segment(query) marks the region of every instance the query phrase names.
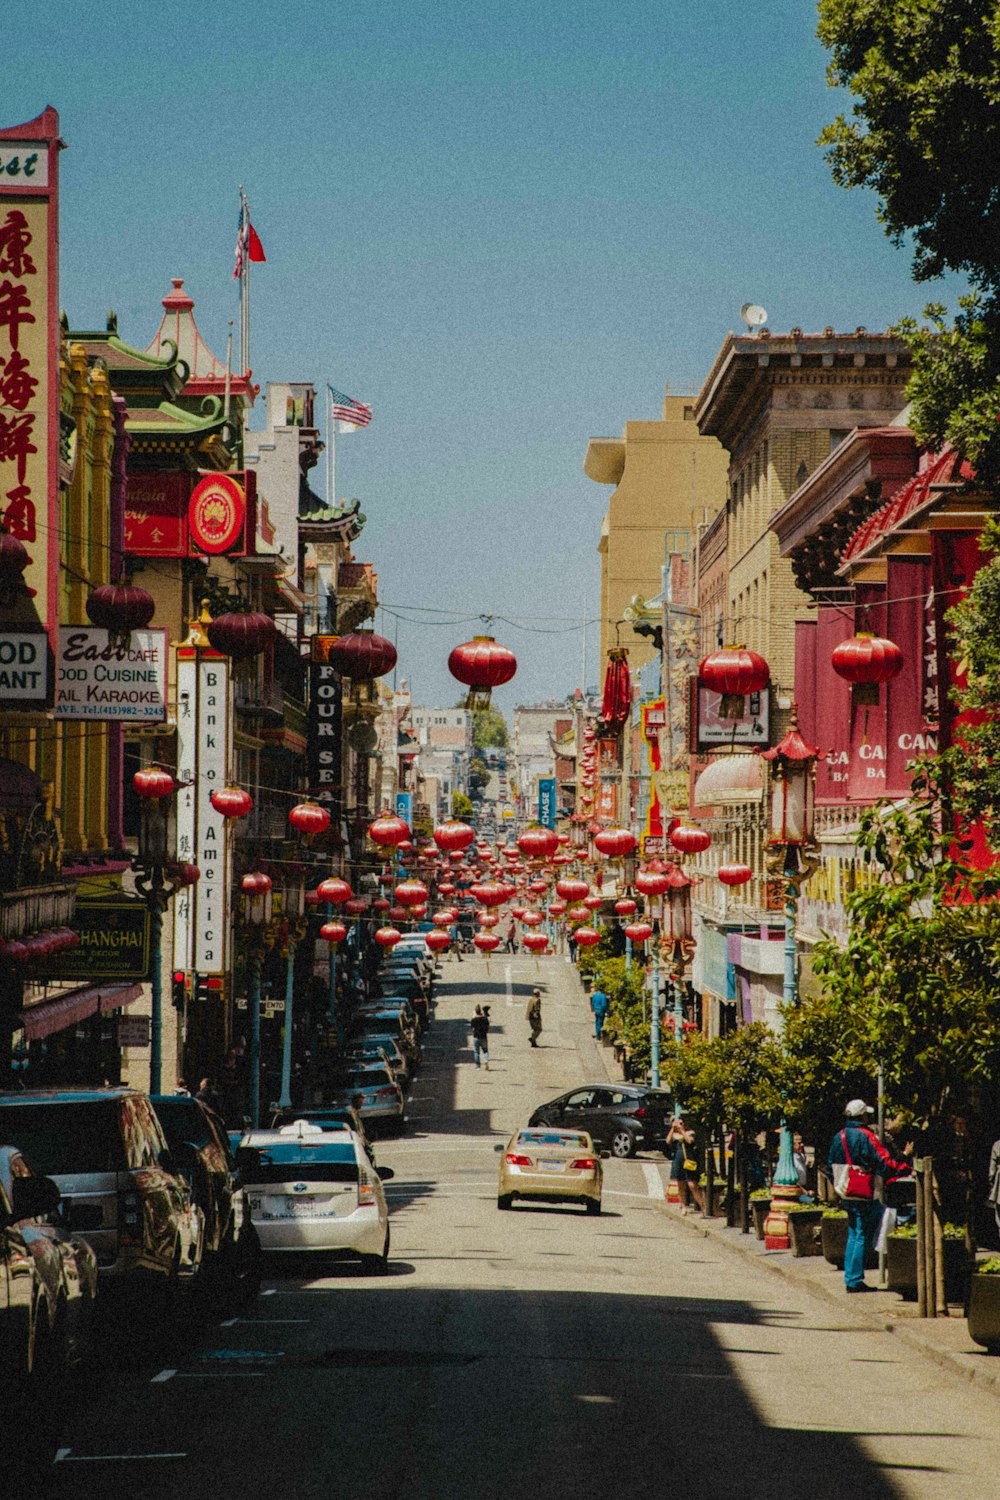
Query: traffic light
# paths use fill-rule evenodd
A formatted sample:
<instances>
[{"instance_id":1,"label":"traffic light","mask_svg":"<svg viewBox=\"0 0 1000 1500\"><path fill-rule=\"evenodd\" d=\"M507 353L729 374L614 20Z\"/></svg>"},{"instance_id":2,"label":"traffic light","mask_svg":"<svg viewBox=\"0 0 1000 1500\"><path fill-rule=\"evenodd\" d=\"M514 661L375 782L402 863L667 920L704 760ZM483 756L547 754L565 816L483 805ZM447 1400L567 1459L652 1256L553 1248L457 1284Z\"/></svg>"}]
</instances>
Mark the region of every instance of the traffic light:
<instances>
[{"instance_id":1,"label":"traffic light","mask_svg":"<svg viewBox=\"0 0 1000 1500\"><path fill-rule=\"evenodd\" d=\"M187 974L183 971L174 971L172 977L172 1006L181 1012L184 1008L187 996Z\"/></svg>"},{"instance_id":2,"label":"traffic light","mask_svg":"<svg viewBox=\"0 0 1000 1500\"><path fill-rule=\"evenodd\" d=\"M195 999L200 1002L206 1002L213 999L218 1000L224 987L224 979L220 976L195 976Z\"/></svg>"}]
</instances>

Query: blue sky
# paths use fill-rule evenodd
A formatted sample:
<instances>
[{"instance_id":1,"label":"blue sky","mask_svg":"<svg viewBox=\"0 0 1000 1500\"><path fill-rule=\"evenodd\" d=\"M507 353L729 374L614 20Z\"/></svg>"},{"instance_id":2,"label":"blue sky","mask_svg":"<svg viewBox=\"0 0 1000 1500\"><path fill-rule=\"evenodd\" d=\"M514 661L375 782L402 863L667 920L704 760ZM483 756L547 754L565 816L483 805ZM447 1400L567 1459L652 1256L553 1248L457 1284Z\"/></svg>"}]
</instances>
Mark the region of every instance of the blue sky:
<instances>
[{"instance_id":1,"label":"blue sky","mask_svg":"<svg viewBox=\"0 0 1000 1500\"><path fill-rule=\"evenodd\" d=\"M23 44L5 69L3 124L15 124L54 104L69 148L63 157L61 299L75 326L99 326L114 307L123 338L143 346L152 336L171 276L184 276L204 337L222 356L237 297L231 275L239 183L245 182L268 262L254 278L253 365L256 379L327 380L375 408L371 427L338 442L338 494L359 496L370 520L356 551L380 572L384 632L398 635L401 668L419 702L453 702L459 690L445 669L449 648L473 633L481 612L509 617L494 632L519 655L519 676L497 698L503 708L573 690L581 673L582 621L597 614L599 528L609 493L581 473L588 437L619 434L626 420L658 417L664 388L697 391L744 300L765 305L772 330L884 328L942 291L911 284L908 255L883 238L871 195L836 190L814 139L845 101L827 88L810 4L763 0L752 6L672 0L543 0L393 0L353 10L314 3L123 4L88 8L57 4L40 27L36 4L7 5L5 33ZM589 627L590 679L596 681L596 626Z\"/></svg>"}]
</instances>

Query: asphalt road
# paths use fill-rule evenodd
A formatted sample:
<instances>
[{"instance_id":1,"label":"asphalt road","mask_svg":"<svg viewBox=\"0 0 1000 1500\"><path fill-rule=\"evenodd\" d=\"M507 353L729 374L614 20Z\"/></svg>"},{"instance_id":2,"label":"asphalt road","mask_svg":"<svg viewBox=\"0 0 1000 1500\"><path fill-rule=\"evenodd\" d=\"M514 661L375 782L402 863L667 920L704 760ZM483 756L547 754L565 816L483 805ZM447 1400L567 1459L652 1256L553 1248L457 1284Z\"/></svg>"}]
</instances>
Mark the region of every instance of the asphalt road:
<instances>
[{"instance_id":1,"label":"asphalt road","mask_svg":"<svg viewBox=\"0 0 1000 1500\"><path fill-rule=\"evenodd\" d=\"M663 1158L605 1163L604 1214L590 1219L577 1207L524 1206L497 1212L495 1146L544 1098L603 1073L574 975L562 960L494 959L445 964L424 1067L413 1089L408 1135L379 1147L379 1161L393 1167L391 1274L372 1278L347 1265L310 1277L305 1270L268 1274L261 1299L238 1318L206 1323L188 1337L164 1342L136 1323L119 1329L79 1388L62 1421L59 1455L32 1490L37 1496L324 1500L572 1500L677 1495L689 1500L756 1500L775 1493L862 1500L1000 1498L1000 1442L996 1400L953 1379L886 1334L860 1327L844 1314L669 1220L662 1211ZM467 1043L466 1017L487 993L496 1025L490 1073L476 1072ZM545 985L545 1028L538 1050L528 1048L523 1005L534 983Z\"/></svg>"}]
</instances>

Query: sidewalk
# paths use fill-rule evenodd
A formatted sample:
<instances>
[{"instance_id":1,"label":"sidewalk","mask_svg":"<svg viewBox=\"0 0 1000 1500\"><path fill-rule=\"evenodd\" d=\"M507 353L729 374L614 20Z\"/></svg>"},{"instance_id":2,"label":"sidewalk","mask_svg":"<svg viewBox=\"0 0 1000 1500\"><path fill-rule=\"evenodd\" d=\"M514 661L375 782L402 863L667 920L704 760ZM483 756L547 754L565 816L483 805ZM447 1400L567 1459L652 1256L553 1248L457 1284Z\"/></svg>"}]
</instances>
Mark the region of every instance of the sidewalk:
<instances>
[{"instance_id":1,"label":"sidewalk","mask_svg":"<svg viewBox=\"0 0 1000 1500\"><path fill-rule=\"evenodd\" d=\"M1000 1358L991 1356L970 1340L962 1310L953 1308L948 1318L918 1319L915 1303L903 1301L897 1293L880 1290L868 1296L848 1299L841 1272L821 1257L794 1257L790 1251L768 1251L752 1232L747 1235L728 1227L722 1219L684 1216L675 1205L663 1201L663 1212L684 1229L724 1247L737 1257L749 1258L787 1281L837 1307L839 1313L851 1323L890 1332L941 1367L986 1390L1000 1395ZM593 1027L590 1023L591 1043L599 1072L615 1083L623 1077L610 1048L593 1040ZM579 985L581 1007L586 1007L586 1021L591 1022L589 998Z\"/></svg>"}]
</instances>

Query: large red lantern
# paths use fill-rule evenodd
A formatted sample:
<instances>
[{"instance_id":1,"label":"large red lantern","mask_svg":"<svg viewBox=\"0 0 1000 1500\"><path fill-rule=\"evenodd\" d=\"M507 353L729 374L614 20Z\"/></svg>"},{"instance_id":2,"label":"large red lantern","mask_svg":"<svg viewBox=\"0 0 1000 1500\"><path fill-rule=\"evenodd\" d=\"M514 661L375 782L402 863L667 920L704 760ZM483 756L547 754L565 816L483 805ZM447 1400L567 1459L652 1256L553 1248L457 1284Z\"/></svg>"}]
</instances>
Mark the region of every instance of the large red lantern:
<instances>
[{"instance_id":1,"label":"large red lantern","mask_svg":"<svg viewBox=\"0 0 1000 1500\"><path fill-rule=\"evenodd\" d=\"M524 911L521 920L524 925L531 927L536 927L542 924L544 918L542 913L532 909Z\"/></svg>"},{"instance_id":2,"label":"large red lantern","mask_svg":"<svg viewBox=\"0 0 1000 1500\"><path fill-rule=\"evenodd\" d=\"M291 807L287 819L294 829L309 837L324 832L329 826L331 821L329 812L317 803L307 801Z\"/></svg>"},{"instance_id":3,"label":"large red lantern","mask_svg":"<svg viewBox=\"0 0 1000 1500\"><path fill-rule=\"evenodd\" d=\"M698 825L688 824L680 824L670 832L669 837L671 844L681 854L697 854L705 851L711 845L711 837L709 833Z\"/></svg>"},{"instance_id":4,"label":"large red lantern","mask_svg":"<svg viewBox=\"0 0 1000 1500\"><path fill-rule=\"evenodd\" d=\"M411 915L411 910L405 906L397 905L390 905L387 914L388 919L392 924L409 920Z\"/></svg>"},{"instance_id":5,"label":"large red lantern","mask_svg":"<svg viewBox=\"0 0 1000 1500\"><path fill-rule=\"evenodd\" d=\"M390 949L397 945L402 939L402 933L394 927L388 926L377 929L374 934L374 939L377 944L384 949Z\"/></svg>"},{"instance_id":6,"label":"large red lantern","mask_svg":"<svg viewBox=\"0 0 1000 1500\"><path fill-rule=\"evenodd\" d=\"M486 907L495 907L500 905L507 897L508 888L499 882L489 881L474 885L471 889L471 893L479 904Z\"/></svg>"},{"instance_id":7,"label":"large red lantern","mask_svg":"<svg viewBox=\"0 0 1000 1500\"><path fill-rule=\"evenodd\" d=\"M558 836L554 830L540 826L527 828L517 839L517 847L524 856L531 859L546 858L555 853L558 847Z\"/></svg>"},{"instance_id":8,"label":"large red lantern","mask_svg":"<svg viewBox=\"0 0 1000 1500\"><path fill-rule=\"evenodd\" d=\"M424 934L424 940L428 948L435 953L440 953L445 951L449 948L451 941L449 933L443 930L437 930Z\"/></svg>"},{"instance_id":9,"label":"large red lantern","mask_svg":"<svg viewBox=\"0 0 1000 1500\"><path fill-rule=\"evenodd\" d=\"M562 876L556 883L556 892L560 897L569 902L579 901L584 899L589 893L589 887L586 881L578 877L570 876Z\"/></svg>"},{"instance_id":10,"label":"large red lantern","mask_svg":"<svg viewBox=\"0 0 1000 1500\"><path fill-rule=\"evenodd\" d=\"M596 929L584 926L577 928L574 934L575 941L579 946L586 947L590 947L595 945L601 941L602 933Z\"/></svg>"},{"instance_id":11,"label":"large red lantern","mask_svg":"<svg viewBox=\"0 0 1000 1500\"><path fill-rule=\"evenodd\" d=\"M456 889L455 885L449 881L439 881L437 886L438 894L446 898L454 894Z\"/></svg>"},{"instance_id":12,"label":"large red lantern","mask_svg":"<svg viewBox=\"0 0 1000 1500\"><path fill-rule=\"evenodd\" d=\"M632 944L641 944L649 940L653 933L652 925L645 921L637 921L626 924L623 930L626 937Z\"/></svg>"},{"instance_id":13,"label":"large red lantern","mask_svg":"<svg viewBox=\"0 0 1000 1500\"><path fill-rule=\"evenodd\" d=\"M549 939L544 933L530 932L523 936L522 941L524 946L528 951L537 955L543 953L548 946Z\"/></svg>"},{"instance_id":14,"label":"large red lantern","mask_svg":"<svg viewBox=\"0 0 1000 1500\"><path fill-rule=\"evenodd\" d=\"M648 867L636 873L635 882L635 888L643 895L649 897L661 897L669 888L670 881L666 870Z\"/></svg>"},{"instance_id":15,"label":"large red lantern","mask_svg":"<svg viewBox=\"0 0 1000 1500\"><path fill-rule=\"evenodd\" d=\"M832 651L831 662L834 670L853 686L855 703L870 706L878 703L878 685L896 678L904 664L904 657L900 648L892 641L867 632L860 632L854 637L841 643Z\"/></svg>"},{"instance_id":16,"label":"large red lantern","mask_svg":"<svg viewBox=\"0 0 1000 1500\"><path fill-rule=\"evenodd\" d=\"M85 602L87 615L95 625L108 631L110 645L128 648L132 631L141 629L148 625L155 612L155 602L151 594L140 588L122 582L105 584L94 589Z\"/></svg>"},{"instance_id":17,"label":"large red lantern","mask_svg":"<svg viewBox=\"0 0 1000 1500\"><path fill-rule=\"evenodd\" d=\"M140 797L147 800L158 800L174 794L177 784L169 772L157 767L150 767L136 772L133 777L133 788Z\"/></svg>"},{"instance_id":18,"label":"large red lantern","mask_svg":"<svg viewBox=\"0 0 1000 1500\"><path fill-rule=\"evenodd\" d=\"M253 810L253 800L249 793L242 788L226 786L211 793L209 799L214 809L225 818L239 818L247 815Z\"/></svg>"},{"instance_id":19,"label":"large red lantern","mask_svg":"<svg viewBox=\"0 0 1000 1500\"><path fill-rule=\"evenodd\" d=\"M490 700L491 690L511 680L516 673L517 662L513 653L490 636L482 635L454 648L449 655L448 668L453 676L470 689L466 702L468 708L473 709L486 706Z\"/></svg>"},{"instance_id":20,"label":"large red lantern","mask_svg":"<svg viewBox=\"0 0 1000 1500\"><path fill-rule=\"evenodd\" d=\"M347 914L353 916L360 916L364 914L368 908L368 902L367 898L361 897L354 897L344 902L344 909Z\"/></svg>"},{"instance_id":21,"label":"large red lantern","mask_svg":"<svg viewBox=\"0 0 1000 1500\"><path fill-rule=\"evenodd\" d=\"M318 884L316 893L319 900L331 905L338 905L349 901L353 894L350 885L340 877L328 877Z\"/></svg>"},{"instance_id":22,"label":"large red lantern","mask_svg":"<svg viewBox=\"0 0 1000 1500\"><path fill-rule=\"evenodd\" d=\"M594 845L598 852L608 858L621 858L632 854L637 846L637 839L630 830L618 827L604 828L594 836Z\"/></svg>"},{"instance_id":23,"label":"large red lantern","mask_svg":"<svg viewBox=\"0 0 1000 1500\"><path fill-rule=\"evenodd\" d=\"M405 880L398 884L395 891L395 898L397 903L405 907L418 907L426 904L429 896L428 887L422 882L418 880Z\"/></svg>"},{"instance_id":24,"label":"large red lantern","mask_svg":"<svg viewBox=\"0 0 1000 1500\"><path fill-rule=\"evenodd\" d=\"M380 896L373 901L372 906L373 910L380 913L388 912L392 904L390 900L384 896Z\"/></svg>"},{"instance_id":25,"label":"large red lantern","mask_svg":"<svg viewBox=\"0 0 1000 1500\"><path fill-rule=\"evenodd\" d=\"M770 668L763 657L741 645L721 649L705 657L699 666L698 677L703 686L721 695L719 718L734 720L742 718L744 713L744 700L747 695L767 689L770 681Z\"/></svg>"},{"instance_id":26,"label":"large red lantern","mask_svg":"<svg viewBox=\"0 0 1000 1500\"><path fill-rule=\"evenodd\" d=\"M449 853L466 849L475 839L475 830L467 823L457 820L453 820L437 826L433 831L433 838L438 848Z\"/></svg>"},{"instance_id":27,"label":"large red lantern","mask_svg":"<svg viewBox=\"0 0 1000 1500\"><path fill-rule=\"evenodd\" d=\"M369 630L358 630L342 636L331 644L328 653L328 660L338 673L356 682L371 681L391 671L398 661L396 647L387 639Z\"/></svg>"},{"instance_id":28,"label":"large red lantern","mask_svg":"<svg viewBox=\"0 0 1000 1500\"><path fill-rule=\"evenodd\" d=\"M273 643L276 633L275 623L272 617L260 611L245 612L226 612L212 619L205 628L205 633L213 649L234 660L241 660L258 654Z\"/></svg>"},{"instance_id":29,"label":"large red lantern","mask_svg":"<svg viewBox=\"0 0 1000 1500\"><path fill-rule=\"evenodd\" d=\"M548 908L549 915L556 918L562 917L567 911L567 902L557 899L550 902Z\"/></svg>"},{"instance_id":30,"label":"large red lantern","mask_svg":"<svg viewBox=\"0 0 1000 1500\"><path fill-rule=\"evenodd\" d=\"M500 939L498 935L492 932L487 931L485 932L477 932L473 938L473 942L476 948L481 952L487 954L495 951L498 947L500 943Z\"/></svg>"},{"instance_id":31,"label":"large red lantern","mask_svg":"<svg viewBox=\"0 0 1000 1500\"><path fill-rule=\"evenodd\" d=\"M377 844L384 847L397 847L410 838L410 828L401 817L387 813L379 816L369 825L368 832L370 838Z\"/></svg>"},{"instance_id":32,"label":"large red lantern","mask_svg":"<svg viewBox=\"0 0 1000 1500\"><path fill-rule=\"evenodd\" d=\"M272 890L272 884L271 877L263 871L252 871L243 875L240 882L240 890L249 897L264 896Z\"/></svg>"},{"instance_id":33,"label":"large red lantern","mask_svg":"<svg viewBox=\"0 0 1000 1500\"><path fill-rule=\"evenodd\" d=\"M601 908L604 903L604 898L598 894L594 893L587 895L581 904L589 911L595 911Z\"/></svg>"},{"instance_id":34,"label":"large red lantern","mask_svg":"<svg viewBox=\"0 0 1000 1500\"><path fill-rule=\"evenodd\" d=\"M436 928L449 928L453 923L455 919L454 914L450 911L439 911L432 916L432 921Z\"/></svg>"},{"instance_id":35,"label":"large red lantern","mask_svg":"<svg viewBox=\"0 0 1000 1500\"><path fill-rule=\"evenodd\" d=\"M732 887L745 884L751 880L753 872L749 865L742 863L731 863L719 867L716 873L720 882L727 886Z\"/></svg>"},{"instance_id":36,"label":"large red lantern","mask_svg":"<svg viewBox=\"0 0 1000 1500\"><path fill-rule=\"evenodd\" d=\"M347 937L347 927L340 921L328 921L321 926L319 934L320 938L334 945L339 944Z\"/></svg>"},{"instance_id":37,"label":"large red lantern","mask_svg":"<svg viewBox=\"0 0 1000 1500\"><path fill-rule=\"evenodd\" d=\"M635 900L626 897L618 900L614 903L614 910L616 914L623 917L628 916L632 916L637 910L637 904Z\"/></svg>"}]
</instances>

